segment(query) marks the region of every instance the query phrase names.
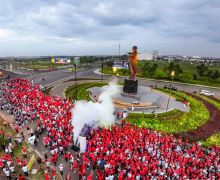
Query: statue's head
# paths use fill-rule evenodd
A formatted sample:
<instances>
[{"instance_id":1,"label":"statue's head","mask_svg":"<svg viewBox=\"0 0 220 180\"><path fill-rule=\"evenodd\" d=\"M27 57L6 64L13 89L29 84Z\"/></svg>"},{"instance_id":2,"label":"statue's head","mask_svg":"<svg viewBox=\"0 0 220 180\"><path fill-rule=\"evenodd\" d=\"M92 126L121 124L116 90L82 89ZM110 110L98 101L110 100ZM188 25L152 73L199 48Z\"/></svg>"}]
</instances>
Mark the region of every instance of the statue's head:
<instances>
[{"instance_id":1,"label":"statue's head","mask_svg":"<svg viewBox=\"0 0 220 180\"><path fill-rule=\"evenodd\" d=\"M137 49L137 46L133 46L132 49L133 51L137 51L138 47Z\"/></svg>"}]
</instances>

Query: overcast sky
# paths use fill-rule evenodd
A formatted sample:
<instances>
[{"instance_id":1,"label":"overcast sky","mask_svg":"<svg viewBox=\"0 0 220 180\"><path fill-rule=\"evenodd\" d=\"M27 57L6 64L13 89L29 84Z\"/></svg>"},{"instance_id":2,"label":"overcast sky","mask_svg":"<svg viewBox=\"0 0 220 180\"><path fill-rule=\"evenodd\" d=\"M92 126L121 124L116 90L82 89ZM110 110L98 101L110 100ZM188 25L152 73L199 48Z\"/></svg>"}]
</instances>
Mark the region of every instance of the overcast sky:
<instances>
[{"instance_id":1,"label":"overcast sky","mask_svg":"<svg viewBox=\"0 0 220 180\"><path fill-rule=\"evenodd\" d=\"M1 5L0 14L0 56L19 56L42 55L59 55L118 54L118 44L121 44L122 53L128 52L134 44L139 47L139 52L150 52L155 49L161 54L177 54L186 55L215 56L220 57L220 0L101 0L4 0L0 0Z\"/></svg>"}]
</instances>

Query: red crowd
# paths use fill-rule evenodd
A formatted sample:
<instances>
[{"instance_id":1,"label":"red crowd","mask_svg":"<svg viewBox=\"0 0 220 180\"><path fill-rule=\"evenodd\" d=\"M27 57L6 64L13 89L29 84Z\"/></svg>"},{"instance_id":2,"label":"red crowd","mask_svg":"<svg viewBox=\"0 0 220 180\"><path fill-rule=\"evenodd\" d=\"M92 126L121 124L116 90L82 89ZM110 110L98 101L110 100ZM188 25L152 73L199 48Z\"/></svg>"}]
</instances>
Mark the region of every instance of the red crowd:
<instances>
[{"instance_id":1,"label":"red crowd","mask_svg":"<svg viewBox=\"0 0 220 180\"><path fill-rule=\"evenodd\" d=\"M74 157L68 152L67 147L72 144L73 135L71 121L71 115L70 110L73 106L71 102L57 97L44 95L39 89L39 86L33 84L24 79L15 78L8 81L4 96L8 103L2 105L1 108L6 109L10 112L15 115L17 126L23 126L27 124L29 120L37 120L37 130L45 132L43 139L44 146L50 149L51 156L50 161L56 165L58 156L61 155L70 165L71 170L78 173L81 178L92 179L94 171L98 179L112 180L116 177L120 180L127 179L131 180L154 179L220 179L220 152L218 148L214 147L207 149L195 143L191 144L184 142L181 138L177 139L171 135L164 134L154 131L140 128L123 123L122 127L113 127L111 131L104 128L91 131L91 135L88 139L88 151L81 156L78 154ZM62 175L64 167L61 163L59 168Z\"/></svg>"},{"instance_id":2,"label":"red crowd","mask_svg":"<svg viewBox=\"0 0 220 180\"><path fill-rule=\"evenodd\" d=\"M46 134L43 140L45 147L49 148L51 152L53 152L51 160L54 164L57 159L59 150L61 149L66 150L67 146L72 144L72 130L73 128L71 124L71 114L70 110L73 104L70 101L59 98L61 97L48 96L41 92L38 85L34 85L30 82L25 79L13 78L7 82L7 87L3 96L7 100L6 104L2 105L3 109L6 108L10 112L15 115L16 125L20 128L27 124L29 120L36 120L37 122L38 130L46 132Z\"/></svg>"},{"instance_id":3,"label":"red crowd","mask_svg":"<svg viewBox=\"0 0 220 180\"><path fill-rule=\"evenodd\" d=\"M111 131L107 129L99 129L93 132L91 139L89 142L88 152L90 152L90 157L93 163L97 163L97 166L103 169L103 171L98 171L99 180L105 177L112 180L112 176L117 175L119 180L130 179L138 180L141 179L220 179L220 153L219 149L215 147L208 149L202 147L196 143L190 144L183 142L181 138L177 139L170 135L163 135L158 132L129 125L130 124L126 124L122 127L114 127Z\"/></svg>"}]
</instances>

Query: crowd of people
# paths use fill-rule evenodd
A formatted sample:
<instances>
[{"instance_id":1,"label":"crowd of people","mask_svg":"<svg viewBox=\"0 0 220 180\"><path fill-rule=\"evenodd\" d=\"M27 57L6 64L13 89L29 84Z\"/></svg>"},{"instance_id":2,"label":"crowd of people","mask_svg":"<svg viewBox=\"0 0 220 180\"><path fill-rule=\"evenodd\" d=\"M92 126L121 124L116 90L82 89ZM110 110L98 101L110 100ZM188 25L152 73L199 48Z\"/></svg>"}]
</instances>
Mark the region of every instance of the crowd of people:
<instances>
[{"instance_id":1,"label":"crowd of people","mask_svg":"<svg viewBox=\"0 0 220 180\"><path fill-rule=\"evenodd\" d=\"M21 134L22 138L24 138L24 135L22 129L26 128L27 133L30 137L35 136L34 144L37 145L37 140L40 135L44 134L43 143L45 146L51 153L51 157L46 160L50 161L56 165L57 161L59 155L64 158L67 153L67 147L72 144L73 139L72 135L71 114L70 110L73 104L69 101L61 98L52 96L48 96L41 92L38 85L35 85L25 79L19 78L13 78L6 83L4 89L2 89L4 93L0 103L0 109L5 110L10 114L14 115L15 120L14 125L16 131ZM28 123L35 121L38 127L35 129L30 128ZM21 138L20 137L16 138L16 143L20 143Z\"/></svg>"},{"instance_id":2,"label":"crowd of people","mask_svg":"<svg viewBox=\"0 0 220 180\"><path fill-rule=\"evenodd\" d=\"M108 179L113 179L112 176L117 176L119 180L128 179L134 179L138 180L143 179L220 179L220 152L218 148L214 147L207 149L196 143L191 144L184 142L181 138L177 139L171 135L163 134L152 130L135 127L125 123L122 127L114 127L111 131L107 129L99 129L94 131L89 142L88 151L93 163L97 163L98 167L102 168L104 171L99 171L98 176Z\"/></svg>"},{"instance_id":3,"label":"crowd of people","mask_svg":"<svg viewBox=\"0 0 220 180\"><path fill-rule=\"evenodd\" d=\"M48 167L51 162L59 169L62 176L64 167L63 164L57 164L58 157L62 157L70 166L70 171L77 173L81 179L92 179L95 173L98 179L113 180L116 176L119 180L128 179L134 180L151 179L216 179L220 179L220 152L218 148L214 147L207 149L196 143L191 144L183 141L181 138L176 138L171 135L158 133L160 132L139 128L123 122L121 127L113 127L111 130L103 128L92 130L91 134L88 138L88 147L86 152L81 155L77 153L74 157L69 148L73 143L73 128L71 124L71 120L72 116L70 110L74 105L68 100L63 99L59 97L47 96L40 91L39 87L24 79L18 78L13 78L7 82L3 96L5 100L0 103L0 108L14 115L15 119L15 128L18 133L25 125L29 133L38 137L40 133L45 136L42 138L44 146L50 151L50 157L45 156L45 162ZM28 127L29 121L35 121L38 127L34 130ZM119 117L120 113L115 115Z\"/></svg>"}]
</instances>

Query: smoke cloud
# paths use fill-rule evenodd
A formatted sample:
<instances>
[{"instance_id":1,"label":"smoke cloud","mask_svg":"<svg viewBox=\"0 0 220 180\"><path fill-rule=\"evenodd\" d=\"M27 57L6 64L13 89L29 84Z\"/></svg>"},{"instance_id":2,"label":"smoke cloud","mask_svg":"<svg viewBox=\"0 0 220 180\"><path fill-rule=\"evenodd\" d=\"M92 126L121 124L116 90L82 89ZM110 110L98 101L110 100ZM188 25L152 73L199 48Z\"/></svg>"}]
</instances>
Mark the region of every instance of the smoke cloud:
<instances>
[{"instance_id":1,"label":"smoke cloud","mask_svg":"<svg viewBox=\"0 0 220 180\"><path fill-rule=\"evenodd\" d=\"M93 126L93 128L100 127L109 127L114 121L115 120L114 113L115 108L111 97L116 94L119 93L119 89L116 80L114 80L110 82L108 86L103 86L103 91L100 95L98 99L98 102L86 101L77 101L75 104L74 108L71 110L72 114L72 121L74 136L74 142L76 142L80 134L80 133L84 126L86 124L90 126Z\"/></svg>"}]
</instances>

